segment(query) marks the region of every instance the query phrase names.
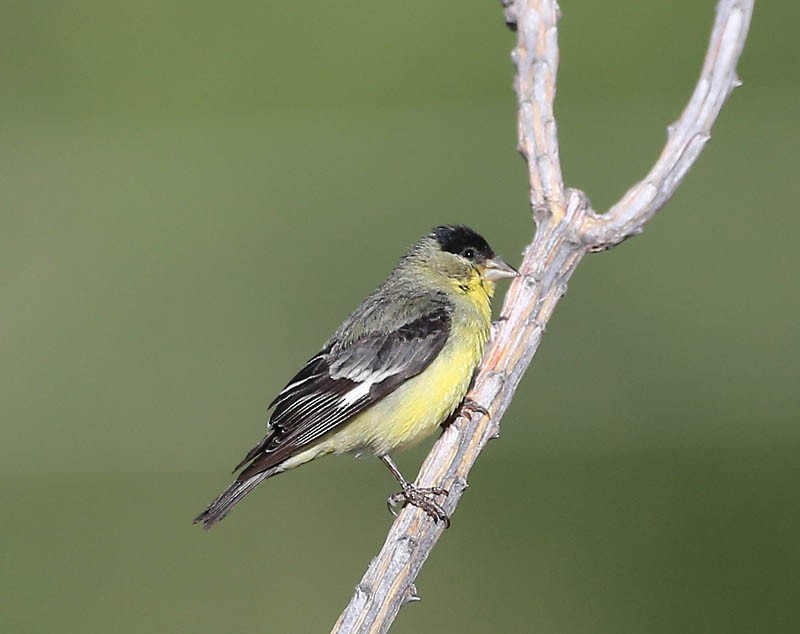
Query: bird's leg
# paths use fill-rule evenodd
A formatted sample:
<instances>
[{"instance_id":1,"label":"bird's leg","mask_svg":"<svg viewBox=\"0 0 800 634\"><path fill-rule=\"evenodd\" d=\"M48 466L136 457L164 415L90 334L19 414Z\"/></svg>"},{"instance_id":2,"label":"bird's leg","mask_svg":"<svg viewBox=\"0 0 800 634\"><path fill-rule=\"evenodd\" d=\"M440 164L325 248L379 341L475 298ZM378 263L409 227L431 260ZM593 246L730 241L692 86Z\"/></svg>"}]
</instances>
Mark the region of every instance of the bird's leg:
<instances>
[{"instance_id":1,"label":"bird's leg","mask_svg":"<svg viewBox=\"0 0 800 634\"><path fill-rule=\"evenodd\" d=\"M393 494L387 499L387 505L393 516L397 517L396 506L404 506L409 503L421 509L437 522L443 521L446 529L450 526L450 518L441 506L431 498L440 495L446 496L450 493L445 489L437 487L421 488L406 480L390 456L386 455L380 458L394 476L401 486L401 491Z\"/></svg>"}]
</instances>

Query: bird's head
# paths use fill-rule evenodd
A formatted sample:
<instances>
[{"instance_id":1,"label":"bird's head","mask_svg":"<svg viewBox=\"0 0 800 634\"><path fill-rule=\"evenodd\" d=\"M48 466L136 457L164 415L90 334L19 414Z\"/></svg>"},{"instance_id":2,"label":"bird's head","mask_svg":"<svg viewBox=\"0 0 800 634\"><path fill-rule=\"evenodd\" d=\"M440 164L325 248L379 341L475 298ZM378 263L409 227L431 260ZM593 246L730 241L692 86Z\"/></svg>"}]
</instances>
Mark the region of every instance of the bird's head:
<instances>
[{"instance_id":1,"label":"bird's head","mask_svg":"<svg viewBox=\"0 0 800 634\"><path fill-rule=\"evenodd\" d=\"M497 256L484 238L474 230L462 225L439 225L412 250L416 256L422 259L425 267L440 279L443 277L455 290L466 293L482 288L489 296L493 295L495 282L501 279L519 276L516 270Z\"/></svg>"}]
</instances>

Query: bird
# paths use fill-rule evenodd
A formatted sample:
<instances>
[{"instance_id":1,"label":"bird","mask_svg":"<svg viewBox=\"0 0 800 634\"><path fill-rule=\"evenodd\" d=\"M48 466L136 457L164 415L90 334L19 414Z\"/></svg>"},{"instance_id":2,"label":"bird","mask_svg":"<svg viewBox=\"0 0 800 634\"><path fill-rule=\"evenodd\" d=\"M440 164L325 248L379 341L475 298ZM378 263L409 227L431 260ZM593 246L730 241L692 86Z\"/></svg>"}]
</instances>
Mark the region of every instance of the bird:
<instances>
[{"instance_id":1,"label":"bird","mask_svg":"<svg viewBox=\"0 0 800 634\"><path fill-rule=\"evenodd\" d=\"M265 437L246 454L234 470L237 479L193 520L209 530L260 483L273 476L328 454L374 455L384 463L402 487L387 500L390 510L409 503L424 510L430 517L449 526L449 517L435 498L448 492L440 488L420 488L405 479L390 455L418 443L448 421L464 400L491 333L491 304L497 281L518 276L517 270L497 256L481 234L464 225L438 225L416 242L401 258L387 278L348 317L322 347L273 399ZM466 402L466 406L487 413L478 403Z\"/></svg>"}]
</instances>

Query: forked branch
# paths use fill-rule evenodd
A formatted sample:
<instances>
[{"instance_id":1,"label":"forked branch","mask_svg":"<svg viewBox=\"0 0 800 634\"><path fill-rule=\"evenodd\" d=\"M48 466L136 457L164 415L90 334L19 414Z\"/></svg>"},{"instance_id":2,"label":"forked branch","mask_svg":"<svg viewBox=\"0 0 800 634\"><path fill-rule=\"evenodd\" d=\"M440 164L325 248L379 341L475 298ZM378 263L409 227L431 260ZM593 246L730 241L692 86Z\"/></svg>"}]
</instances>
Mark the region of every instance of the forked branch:
<instances>
[{"instance_id":1,"label":"forked branch","mask_svg":"<svg viewBox=\"0 0 800 634\"><path fill-rule=\"evenodd\" d=\"M550 317L578 263L587 252L605 250L642 231L645 224L668 201L710 137L711 128L725 100L738 82L735 69L746 38L755 0L720 0L702 73L690 101L677 122L670 127L668 142L650 173L605 214L596 214L581 191L565 188L561 173L554 109L558 60L557 23L560 10L553 0L506 0L506 22L517 29L517 43L511 55L517 69L519 149L529 166L531 208L536 225L535 238L525 250L520 270L522 274L511 286L505 300L501 318L468 396L491 412L489 416L478 413L461 417L443 433L426 459L417 478L417 485L443 487L451 492L442 506L452 515L467 485L468 472L489 440L499 435L499 424L524 373L533 358ZM379 554L373 559L332 633L386 633L404 603L418 599L414 581L444 529L417 508L405 507L393 524Z\"/></svg>"}]
</instances>

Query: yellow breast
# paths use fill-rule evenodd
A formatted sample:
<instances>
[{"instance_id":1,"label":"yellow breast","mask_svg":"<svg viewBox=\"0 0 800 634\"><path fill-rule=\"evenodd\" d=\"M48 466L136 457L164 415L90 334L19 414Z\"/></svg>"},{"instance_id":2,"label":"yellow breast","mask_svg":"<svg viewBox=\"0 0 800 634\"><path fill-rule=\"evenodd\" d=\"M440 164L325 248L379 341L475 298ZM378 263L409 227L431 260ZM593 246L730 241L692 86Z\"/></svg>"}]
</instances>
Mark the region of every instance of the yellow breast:
<instances>
[{"instance_id":1,"label":"yellow breast","mask_svg":"<svg viewBox=\"0 0 800 634\"><path fill-rule=\"evenodd\" d=\"M410 379L390 395L354 419L346 428L347 435L357 444L366 440L366 448L380 456L412 445L433 433L453 412L465 396L475 369L482 355L485 337L458 337L454 332L440 354L423 373Z\"/></svg>"},{"instance_id":2,"label":"yellow breast","mask_svg":"<svg viewBox=\"0 0 800 634\"><path fill-rule=\"evenodd\" d=\"M482 357L490 332L491 318L489 295L477 287L473 292L461 296L462 307L455 309L450 335L439 355L422 373L408 380L389 395L352 419L308 449L290 458L282 465L283 469L289 469L322 455L333 453L340 454L344 453L386 455L413 445L433 433L455 410L465 397L475 370Z\"/></svg>"}]
</instances>

